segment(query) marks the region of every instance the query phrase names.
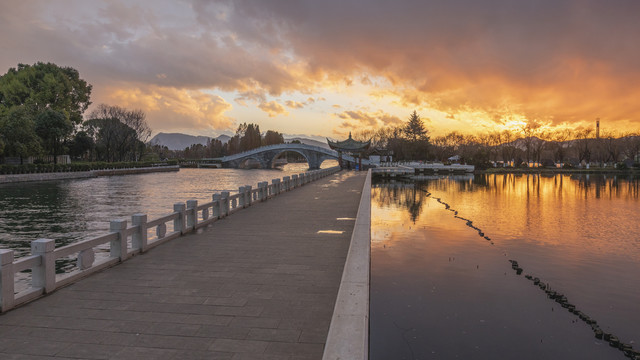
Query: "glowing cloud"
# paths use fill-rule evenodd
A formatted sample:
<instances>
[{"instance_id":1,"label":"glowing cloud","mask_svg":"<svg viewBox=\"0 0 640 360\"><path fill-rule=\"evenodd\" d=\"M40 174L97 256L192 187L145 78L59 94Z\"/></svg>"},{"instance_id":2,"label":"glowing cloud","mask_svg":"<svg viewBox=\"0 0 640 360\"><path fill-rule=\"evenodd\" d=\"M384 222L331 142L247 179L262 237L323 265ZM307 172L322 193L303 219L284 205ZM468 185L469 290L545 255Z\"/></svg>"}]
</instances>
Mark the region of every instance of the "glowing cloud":
<instances>
[{"instance_id":1,"label":"glowing cloud","mask_svg":"<svg viewBox=\"0 0 640 360\"><path fill-rule=\"evenodd\" d=\"M285 108L285 107L275 101L271 101L269 102L261 103L261 104L257 106L262 110L267 113L269 117L275 117L279 115L288 115L289 113Z\"/></svg>"},{"instance_id":2,"label":"glowing cloud","mask_svg":"<svg viewBox=\"0 0 640 360\"><path fill-rule=\"evenodd\" d=\"M166 87L149 86L135 88L126 90L114 88L105 95L112 103L116 103L127 108L144 109L147 114L147 118L152 128L173 129L186 129L184 128L222 130L231 127L234 120L224 114L231 110L232 106L219 96L209 94L195 90L184 90Z\"/></svg>"},{"instance_id":3,"label":"glowing cloud","mask_svg":"<svg viewBox=\"0 0 640 360\"><path fill-rule=\"evenodd\" d=\"M66 0L62 2L8 0L0 2L0 33L12 36L0 36L0 72L21 63L48 61L78 69L82 77L94 86L93 103L135 104L147 113L156 130L180 127L230 129L233 125L232 116L243 122L274 123L269 119L281 115L304 113L305 123L290 118L279 120L283 129L327 134L348 123L371 127L395 124L416 108L433 119L430 125L444 131L453 129L471 132L509 126L517 120L536 120L552 126L586 126L599 117L603 126L620 129L639 126L640 118L640 49L638 45L640 2L627 0L537 1L489 0L425 1L401 0L366 6L355 0L300 0L296 2L171 0L92 1ZM365 108L374 103L378 111L371 112ZM284 96L294 100L279 103ZM325 115L335 113L330 122Z\"/></svg>"}]
</instances>

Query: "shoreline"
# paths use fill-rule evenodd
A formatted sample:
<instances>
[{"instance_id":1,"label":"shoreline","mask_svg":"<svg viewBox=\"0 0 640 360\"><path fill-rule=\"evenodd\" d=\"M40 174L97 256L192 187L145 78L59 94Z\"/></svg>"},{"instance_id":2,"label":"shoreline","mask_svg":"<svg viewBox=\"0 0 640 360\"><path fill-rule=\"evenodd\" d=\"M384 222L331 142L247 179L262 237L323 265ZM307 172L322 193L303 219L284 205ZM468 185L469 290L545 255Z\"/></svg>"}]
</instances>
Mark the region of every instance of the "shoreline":
<instances>
[{"instance_id":1,"label":"shoreline","mask_svg":"<svg viewBox=\"0 0 640 360\"><path fill-rule=\"evenodd\" d=\"M25 182L42 181L89 178L104 176L126 175L159 172L179 171L179 165L171 165L169 166L148 167L138 168L114 169L93 170L89 171L67 172L38 173L26 174L22 174L0 175L0 184Z\"/></svg>"}]
</instances>

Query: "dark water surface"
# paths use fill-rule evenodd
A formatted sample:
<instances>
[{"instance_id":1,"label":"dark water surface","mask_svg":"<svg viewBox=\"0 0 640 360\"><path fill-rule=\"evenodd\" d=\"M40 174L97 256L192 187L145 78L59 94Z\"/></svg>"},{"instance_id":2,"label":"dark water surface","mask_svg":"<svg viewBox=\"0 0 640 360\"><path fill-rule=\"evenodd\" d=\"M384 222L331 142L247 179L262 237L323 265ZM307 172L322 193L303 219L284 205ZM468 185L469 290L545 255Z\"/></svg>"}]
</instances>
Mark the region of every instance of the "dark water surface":
<instances>
[{"instance_id":1,"label":"dark water surface","mask_svg":"<svg viewBox=\"0 0 640 360\"><path fill-rule=\"evenodd\" d=\"M415 182L374 183L372 209L371 336L370 355L374 359L625 359L624 353L603 340L597 339L591 325L547 296L544 290L525 277L530 275L564 296L579 310L597 322L597 327L639 350L640 332L640 221L639 180L635 178L597 176L477 175L456 177L427 177ZM523 271L519 276L508 260L516 260Z\"/></svg>"}]
</instances>

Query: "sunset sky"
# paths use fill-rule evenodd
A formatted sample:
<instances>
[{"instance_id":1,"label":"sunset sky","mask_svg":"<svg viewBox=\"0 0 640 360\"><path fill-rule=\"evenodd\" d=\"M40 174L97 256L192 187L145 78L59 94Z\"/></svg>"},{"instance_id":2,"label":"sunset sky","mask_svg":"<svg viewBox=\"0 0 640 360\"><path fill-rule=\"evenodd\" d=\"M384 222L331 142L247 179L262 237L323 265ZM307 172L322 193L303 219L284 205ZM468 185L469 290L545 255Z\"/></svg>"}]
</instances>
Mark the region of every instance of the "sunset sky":
<instances>
[{"instance_id":1,"label":"sunset sky","mask_svg":"<svg viewBox=\"0 0 640 360\"><path fill-rule=\"evenodd\" d=\"M221 1L189 0L161 1L1 0L0 5L0 75L20 63L50 62L78 69L82 78L93 85L92 104L105 103L144 110L153 132L175 132L211 136L234 131L239 123L250 122L284 133L342 138L350 131L400 124L415 108L435 136L454 130L470 133L521 127L524 122L533 121L546 126L592 126L599 117L602 129L640 130L640 0L516 1L512 0L368 1L361 0Z\"/></svg>"}]
</instances>

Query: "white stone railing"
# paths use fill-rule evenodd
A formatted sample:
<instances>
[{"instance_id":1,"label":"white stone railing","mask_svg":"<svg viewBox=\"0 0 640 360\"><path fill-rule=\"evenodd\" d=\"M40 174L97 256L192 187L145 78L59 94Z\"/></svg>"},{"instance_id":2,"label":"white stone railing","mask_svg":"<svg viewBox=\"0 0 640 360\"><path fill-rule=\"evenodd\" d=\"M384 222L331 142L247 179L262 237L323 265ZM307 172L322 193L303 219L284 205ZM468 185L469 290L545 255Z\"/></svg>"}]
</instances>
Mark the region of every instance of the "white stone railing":
<instances>
[{"instance_id":1,"label":"white stone railing","mask_svg":"<svg viewBox=\"0 0 640 360\"><path fill-rule=\"evenodd\" d=\"M31 255L14 260L14 250L0 249L0 312L5 312L19 305L30 301L105 268L110 267L127 260L133 256L188 233L258 202L264 201L277 195L339 171L339 167L316 170L272 180L271 184L264 182L259 183L255 189L250 186L240 186L238 193L232 195L228 192L212 194L212 201L200 205L196 200L189 200L185 203L174 204L172 213L147 222L147 214L133 214L130 226L126 220L110 221L110 233L55 249L54 239L39 239L31 242ZM55 275L55 259L77 256L77 269L69 273ZM32 274L30 288L16 293L15 274L30 269ZM109 253L107 257L96 259L96 249L107 245Z\"/></svg>"}]
</instances>

